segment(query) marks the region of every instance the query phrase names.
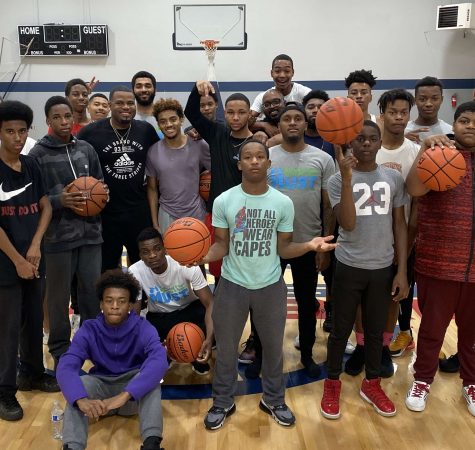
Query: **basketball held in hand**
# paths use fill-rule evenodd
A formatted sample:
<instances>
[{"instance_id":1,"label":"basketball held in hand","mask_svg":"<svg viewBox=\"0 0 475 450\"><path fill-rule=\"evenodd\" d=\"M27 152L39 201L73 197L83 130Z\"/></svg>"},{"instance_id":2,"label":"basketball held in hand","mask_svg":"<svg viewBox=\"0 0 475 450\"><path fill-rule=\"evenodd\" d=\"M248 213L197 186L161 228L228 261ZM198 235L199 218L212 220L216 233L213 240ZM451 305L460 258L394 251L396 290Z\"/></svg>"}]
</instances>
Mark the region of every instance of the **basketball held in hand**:
<instances>
[{"instance_id":1,"label":"basketball held in hand","mask_svg":"<svg viewBox=\"0 0 475 450\"><path fill-rule=\"evenodd\" d=\"M75 211L76 214L87 217L95 216L101 212L108 202L109 196L108 192L103 182L90 176L84 176L78 178L69 184L67 188L67 193L81 192L85 199L85 203L82 207L82 211Z\"/></svg>"},{"instance_id":2,"label":"basketball held in hand","mask_svg":"<svg viewBox=\"0 0 475 450\"><path fill-rule=\"evenodd\" d=\"M182 322L174 326L169 332L166 339L166 345L169 356L175 361L183 363L190 363L196 360L205 338L204 333L198 325L190 322Z\"/></svg>"},{"instance_id":3,"label":"basketball held in hand","mask_svg":"<svg viewBox=\"0 0 475 450\"><path fill-rule=\"evenodd\" d=\"M190 217L185 217L172 222L168 228L163 238L165 247L169 256L181 264L192 264L202 259L207 254L211 244L210 232L204 223L197 219Z\"/></svg>"},{"instance_id":4,"label":"basketball held in hand","mask_svg":"<svg viewBox=\"0 0 475 450\"><path fill-rule=\"evenodd\" d=\"M363 127L364 119L362 110L356 102L349 98L343 97L335 97L324 103L319 110L315 118L316 127L319 134L323 139L333 144L343 145L348 143L354 139L361 131Z\"/></svg>"},{"instance_id":5,"label":"basketball held in hand","mask_svg":"<svg viewBox=\"0 0 475 450\"><path fill-rule=\"evenodd\" d=\"M466 173L466 163L462 154L454 148L434 146L434 149L429 148L425 150L419 160L417 167L417 173L420 180L428 188L435 191L445 191L455 188L462 180Z\"/></svg>"}]
</instances>

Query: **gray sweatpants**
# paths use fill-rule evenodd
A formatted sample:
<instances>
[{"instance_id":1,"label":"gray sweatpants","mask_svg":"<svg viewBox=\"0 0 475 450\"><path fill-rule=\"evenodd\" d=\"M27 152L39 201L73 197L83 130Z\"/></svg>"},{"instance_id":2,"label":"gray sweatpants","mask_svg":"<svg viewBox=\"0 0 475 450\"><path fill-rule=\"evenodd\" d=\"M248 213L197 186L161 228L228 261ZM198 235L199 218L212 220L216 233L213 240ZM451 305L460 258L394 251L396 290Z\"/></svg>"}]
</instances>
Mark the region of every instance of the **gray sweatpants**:
<instances>
[{"instance_id":1,"label":"gray sweatpants","mask_svg":"<svg viewBox=\"0 0 475 450\"><path fill-rule=\"evenodd\" d=\"M278 282L260 289L250 290L221 277L215 295L212 315L217 348L217 354L213 380L213 390L214 406L228 409L232 404L237 385L237 359L236 352L250 309L253 314L253 320L262 343L263 354L262 359L262 374L263 398L266 403L274 406L284 403L285 397L285 383L283 375L283 340L287 309L286 305L287 289L282 277Z\"/></svg>"},{"instance_id":2,"label":"gray sweatpants","mask_svg":"<svg viewBox=\"0 0 475 450\"><path fill-rule=\"evenodd\" d=\"M163 425L163 420L161 404L161 389L160 384L138 401L130 401L120 408L112 411L107 415L117 415L126 416L139 414L141 436L143 441L150 436L162 437ZM103 399L112 397L121 393L130 380L137 375L138 369L116 377L108 377L89 375L82 376L81 379L90 399ZM88 435L88 417L81 412L79 408L67 404L64 415L63 434L63 444L68 444L69 448L73 450L82 450L86 448Z\"/></svg>"}]
</instances>

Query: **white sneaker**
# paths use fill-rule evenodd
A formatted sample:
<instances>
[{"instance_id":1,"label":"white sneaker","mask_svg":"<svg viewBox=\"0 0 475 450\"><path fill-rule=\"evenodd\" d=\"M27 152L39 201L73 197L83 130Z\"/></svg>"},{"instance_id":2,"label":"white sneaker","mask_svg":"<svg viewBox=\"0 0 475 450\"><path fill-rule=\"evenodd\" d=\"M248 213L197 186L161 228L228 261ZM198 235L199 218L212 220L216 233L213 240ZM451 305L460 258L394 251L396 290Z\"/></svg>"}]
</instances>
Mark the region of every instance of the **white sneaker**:
<instances>
[{"instance_id":1,"label":"white sneaker","mask_svg":"<svg viewBox=\"0 0 475 450\"><path fill-rule=\"evenodd\" d=\"M354 352L356 347L354 346L350 340L348 340L346 345L345 352L343 353L350 355Z\"/></svg>"},{"instance_id":2,"label":"white sneaker","mask_svg":"<svg viewBox=\"0 0 475 450\"><path fill-rule=\"evenodd\" d=\"M74 334L78 331L80 324L80 315L78 314L72 314L70 321L71 323L72 334Z\"/></svg>"},{"instance_id":3,"label":"white sneaker","mask_svg":"<svg viewBox=\"0 0 475 450\"><path fill-rule=\"evenodd\" d=\"M419 412L424 411L429 393L430 389L430 384L424 382L418 381L414 381L410 389L407 394L406 398L405 403L408 409L412 411Z\"/></svg>"},{"instance_id":4,"label":"white sneaker","mask_svg":"<svg viewBox=\"0 0 475 450\"><path fill-rule=\"evenodd\" d=\"M467 386L463 386L462 391L467 403L468 410L474 417L475 415L475 385L473 384Z\"/></svg>"},{"instance_id":5,"label":"white sneaker","mask_svg":"<svg viewBox=\"0 0 475 450\"><path fill-rule=\"evenodd\" d=\"M298 350L300 350L300 345L299 336L298 334L295 338L294 343L294 347Z\"/></svg>"}]
</instances>

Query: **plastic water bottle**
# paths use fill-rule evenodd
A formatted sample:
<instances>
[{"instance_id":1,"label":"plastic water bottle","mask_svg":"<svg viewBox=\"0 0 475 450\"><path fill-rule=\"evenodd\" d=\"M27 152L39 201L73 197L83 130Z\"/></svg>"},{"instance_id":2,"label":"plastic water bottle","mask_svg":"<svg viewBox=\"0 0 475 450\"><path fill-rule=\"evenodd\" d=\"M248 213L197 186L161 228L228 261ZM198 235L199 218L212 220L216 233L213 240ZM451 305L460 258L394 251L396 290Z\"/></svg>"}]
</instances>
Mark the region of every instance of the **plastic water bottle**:
<instances>
[{"instance_id":1,"label":"plastic water bottle","mask_svg":"<svg viewBox=\"0 0 475 450\"><path fill-rule=\"evenodd\" d=\"M51 413L52 433L52 437L55 439L62 440L62 432L63 420L64 412L60 405L59 401L55 400L53 406Z\"/></svg>"}]
</instances>

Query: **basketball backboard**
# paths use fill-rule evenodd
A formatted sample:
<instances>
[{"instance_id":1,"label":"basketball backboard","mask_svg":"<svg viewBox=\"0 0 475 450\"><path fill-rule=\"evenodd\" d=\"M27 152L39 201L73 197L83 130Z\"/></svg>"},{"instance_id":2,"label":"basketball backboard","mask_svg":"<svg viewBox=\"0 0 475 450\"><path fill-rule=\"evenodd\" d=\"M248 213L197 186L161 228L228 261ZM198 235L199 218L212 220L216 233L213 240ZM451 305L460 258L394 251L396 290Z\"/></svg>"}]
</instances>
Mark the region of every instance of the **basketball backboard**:
<instances>
[{"instance_id":1,"label":"basketball backboard","mask_svg":"<svg viewBox=\"0 0 475 450\"><path fill-rule=\"evenodd\" d=\"M182 5L174 5L174 19L173 48L176 50L203 50L203 46L200 42L204 40L214 40L219 41L218 50L245 50L247 47L247 36L245 30L246 4L184 4Z\"/></svg>"}]
</instances>

